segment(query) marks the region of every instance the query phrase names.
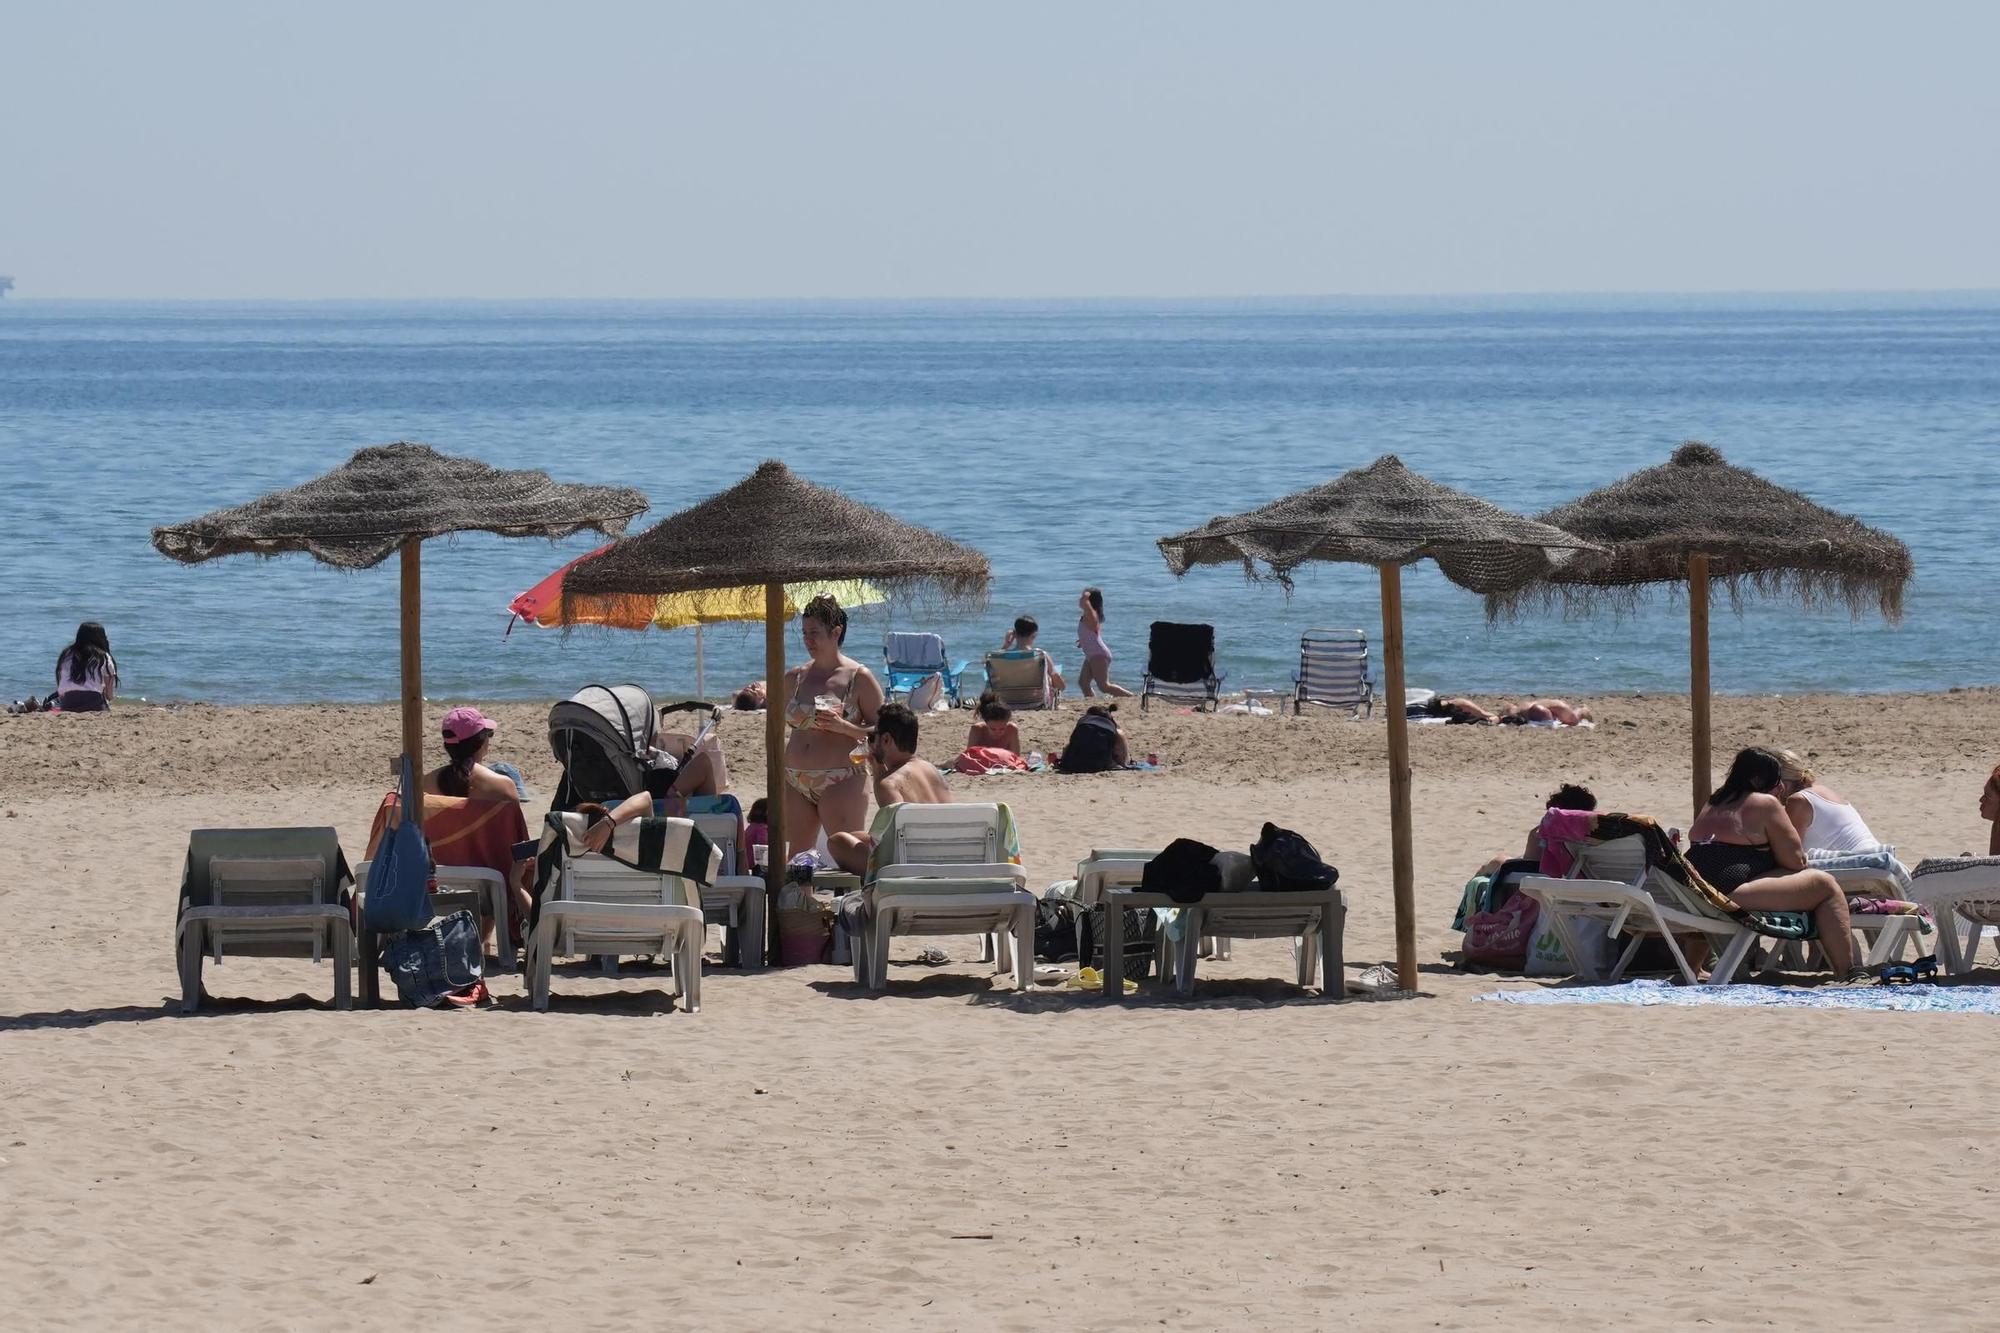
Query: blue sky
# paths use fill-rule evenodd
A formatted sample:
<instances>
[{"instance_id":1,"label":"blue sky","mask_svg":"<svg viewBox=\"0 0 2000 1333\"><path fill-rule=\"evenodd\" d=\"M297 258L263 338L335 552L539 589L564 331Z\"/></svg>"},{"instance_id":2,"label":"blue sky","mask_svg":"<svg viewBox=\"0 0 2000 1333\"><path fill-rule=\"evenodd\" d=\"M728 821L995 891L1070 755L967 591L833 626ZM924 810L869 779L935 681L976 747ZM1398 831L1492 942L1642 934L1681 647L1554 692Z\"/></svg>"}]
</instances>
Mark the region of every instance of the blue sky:
<instances>
[{"instance_id":1,"label":"blue sky","mask_svg":"<svg viewBox=\"0 0 2000 1333\"><path fill-rule=\"evenodd\" d=\"M145 4L0 0L0 264L26 297L1030 297L2000 288L2000 78L2000 5L1116 3L548 3Z\"/></svg>"}]
</instances>

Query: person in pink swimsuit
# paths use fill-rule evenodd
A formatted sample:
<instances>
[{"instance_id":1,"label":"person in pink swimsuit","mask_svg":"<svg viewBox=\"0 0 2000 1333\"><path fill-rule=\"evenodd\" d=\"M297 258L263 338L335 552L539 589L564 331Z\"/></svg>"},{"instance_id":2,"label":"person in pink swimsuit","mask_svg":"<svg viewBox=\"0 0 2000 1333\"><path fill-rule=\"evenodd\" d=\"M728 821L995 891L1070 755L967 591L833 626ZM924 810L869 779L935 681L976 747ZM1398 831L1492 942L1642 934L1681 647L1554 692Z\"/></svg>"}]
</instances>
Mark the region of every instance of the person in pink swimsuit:
<instances>
[{"instance_id":1,"label":"person in pink swimsuit","mask_svg":"<svg viewBox=\"0 0 2000 1333\"><path fill-rule=\"evenodd\" d=\"M1084 658L1078 681L1080 691L1087 698L1092 696L1094 687L1105 696L1125 698L1133 697L1130 691L1109 681L1112 654L1102 635L1104 620L1104 605L1101 590L1095 587L1086 587L1080 596L1077 644Z\"/></svg>"}]
</instances>

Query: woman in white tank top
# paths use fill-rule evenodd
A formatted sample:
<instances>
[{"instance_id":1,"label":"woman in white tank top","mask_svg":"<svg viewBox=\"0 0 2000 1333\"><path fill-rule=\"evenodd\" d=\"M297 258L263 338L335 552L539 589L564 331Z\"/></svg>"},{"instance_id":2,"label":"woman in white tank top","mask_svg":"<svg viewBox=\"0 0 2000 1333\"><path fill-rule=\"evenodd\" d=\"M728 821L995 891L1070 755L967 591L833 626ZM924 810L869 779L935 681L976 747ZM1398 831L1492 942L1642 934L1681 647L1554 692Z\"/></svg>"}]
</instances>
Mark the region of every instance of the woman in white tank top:
<instances>
[{"instance_id":1,"label":"woman in white tank top","mask_svg":"<svg viewBox=\"0 0 2000 1333\"><path fill-rule=\"evenodd\" d=\"M1817 773L1792 751L1783 751L1784 779L1791 788L1786 798L1786 809L1801 838L1805 851L1842 853L1875 851L1880 844L1856 809L1837 793L1820 784Z\"/></svg>"}]
</instances>

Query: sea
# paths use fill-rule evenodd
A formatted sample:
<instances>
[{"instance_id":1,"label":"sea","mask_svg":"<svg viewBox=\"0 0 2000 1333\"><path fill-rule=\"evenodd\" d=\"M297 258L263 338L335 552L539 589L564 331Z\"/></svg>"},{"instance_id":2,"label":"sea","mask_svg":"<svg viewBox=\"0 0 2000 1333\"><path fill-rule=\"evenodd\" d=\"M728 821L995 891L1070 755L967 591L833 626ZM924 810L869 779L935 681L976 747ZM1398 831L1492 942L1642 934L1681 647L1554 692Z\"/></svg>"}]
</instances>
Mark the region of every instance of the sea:
<instances>
[{"instance_id":1,"label":"sea","mask_svg":"<svg viewBox=\"0 0 2000 1333\"><path fill-rule=\"evenodd\" d=\"M48 692L55 656L86 618L108 627L125 695L163 702L373 701L396 697L397 562L350 574L300 556L176 565L153 550L150 530L313 478L367 445L404 439L565 480L635 485L652 499L638 527L734 484L765 458L985 551L995 575L984 611L954 614L920 601L856 610L847 649L874 664L889 628L939 631L952 657L977 661L1018 613L1039 617L1044 643L1073 669L1077 593L1102 587L1116 680L1136 688L1153 620L1213 622L1229 688L1286 688L1307 628L1381 629L1376 573L1360 566L1309 567L1288 593L1225 568L1170 575L1155 539L1306 487L1392 452L1422 474L1531 514L1665 459L1686 438L1905 540L1917 570L1901 625L1755 597L1716 606L1714 681L1719 692L1928 691L2000 682L2000 293L1913 295L1098 302L112 303L0 299L0 565L11 624L0 640L0 696ZM423 653L427 696L472 701L560 697L590 682L639 681L665 700L697 686L693 632L510 629L510 599L600 539L510 540L474 533L425 547ZM1545 613L1489 625L1480 602L1422 564L1405 573L1409 684L1482 696L1685 690L1686 608L1665 590L1632 614L1573 620ZM712 697L763 674L761 627L725 624L704 632L702 684Z\"/></svg>"}]
</instances>

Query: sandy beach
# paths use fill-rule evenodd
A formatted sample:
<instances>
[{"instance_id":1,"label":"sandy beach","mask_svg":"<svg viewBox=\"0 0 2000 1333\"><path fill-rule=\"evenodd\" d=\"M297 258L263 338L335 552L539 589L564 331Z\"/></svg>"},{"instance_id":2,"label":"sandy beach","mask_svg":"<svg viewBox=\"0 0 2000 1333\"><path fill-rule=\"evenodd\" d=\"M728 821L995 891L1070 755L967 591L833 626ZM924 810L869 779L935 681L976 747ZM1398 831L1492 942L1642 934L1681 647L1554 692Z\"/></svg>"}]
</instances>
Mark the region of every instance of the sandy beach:
<instances>
[{"instance_id":1,"label":"sandy beach","mask_svg":"<svg viewBox=\"0 0 2000 1333\"><path fill-rule=\"evenodd\" d=\"M1973 1015L1501 1007L1471 997L1523 982L1455 971L1452 903L1480 860L1516 849L1554 784L1580 780L1610 808L1687 821L1685 699L1597 697L1594 732L1426 727L1413 732L1421 999L1327 1005L1285 983L1283 942L1239 943L1232 961L1205 964L1196 1001L1111 1008L1077 993L1012 994L973 963L973 940L944 940L956 963L922 968L902 940L887 996L863 995L833 966L707 975L700 1015L673 1012L658 974L558 976L553 1012L529 1013L516 975L496 979L497 1005L477 1012L331 1011L329 968L241 959L208 971L210 991L240 1000L178 1018L170 926L187 830L202 825L334 824L358 859L396 740L394 707L122 708L109 716L0 718L0 903L12 942L0 985L0 1319L11 1328L402 1327L485 1328L561 1309L577 1327L1081 1328L1886 1326L1991 1327L1978 1294L1999 1270L1985 1232L1999 1216L1984 1165L2000 1135L1979 1071L2000 1055L2000 1028ZM1384 727L1327 718L1203 717L1123 708L1135 751L1161 751L1165 773L955 780L959 797L1012 803L1032 885L1063 878L1091 845L1159 843L1179 834L1246 848L1266 818L1300 829L1343 870L1349 972L1392 957ZM1936 695L1718 699L1715 750L1778 742L1808 753L1906 860L1986 848L1977 793L2000 753L2000 689ZM543 807L555 781L539 705L484 705L502 728L495 753L524 767ZM738 717L722 733L738 792L761 792L761 729ZM942 761L962 743L966 714L926 719L923 753ZM1020 717L1025 743L1046 750L1068 733L1069 713Z\"/></svg>"}]
</instances>

